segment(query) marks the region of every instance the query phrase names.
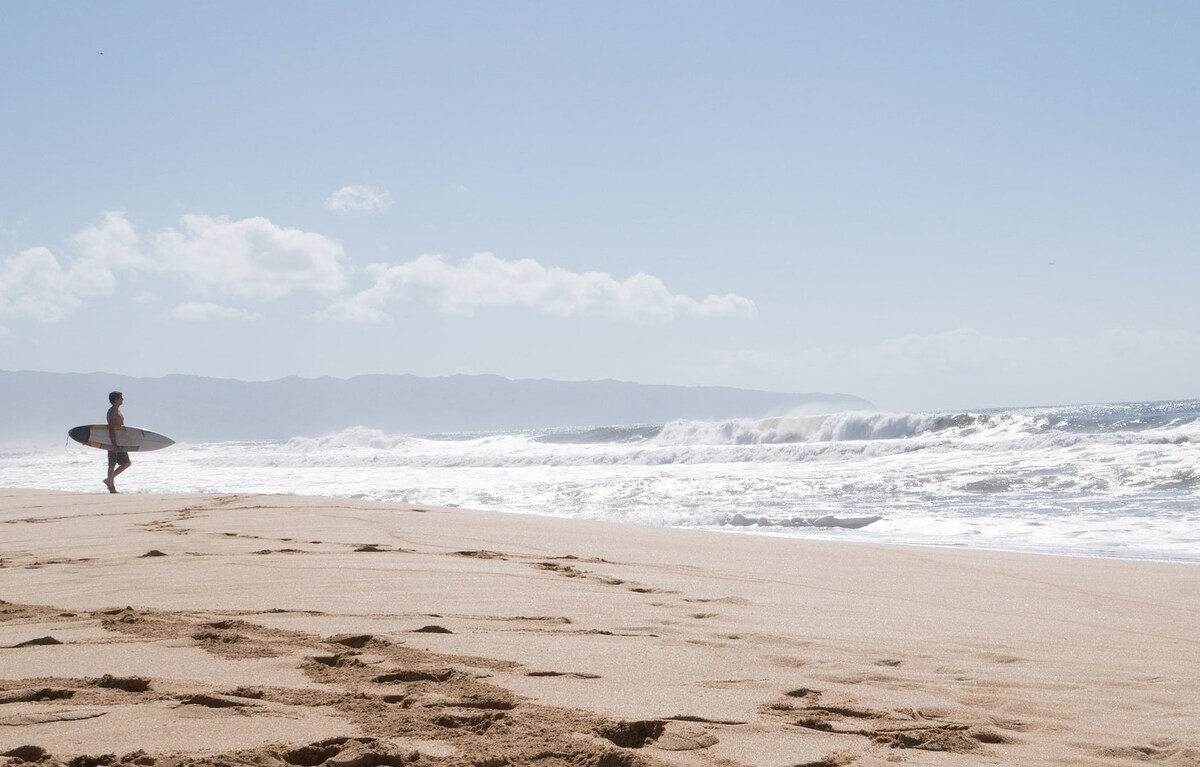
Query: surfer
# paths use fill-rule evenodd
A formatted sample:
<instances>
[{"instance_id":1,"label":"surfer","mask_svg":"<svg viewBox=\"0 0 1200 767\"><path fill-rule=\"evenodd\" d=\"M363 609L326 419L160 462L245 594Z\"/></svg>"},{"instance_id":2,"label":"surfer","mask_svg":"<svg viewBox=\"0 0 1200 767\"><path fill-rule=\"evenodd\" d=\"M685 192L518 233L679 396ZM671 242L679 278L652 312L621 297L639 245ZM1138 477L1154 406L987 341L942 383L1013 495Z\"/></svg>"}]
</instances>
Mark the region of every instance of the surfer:
<instances>
[{"instance_id":1,"label":"surfer","mask_svg":"<svg viewBox=\"0 0 1200 767\"><path fill-rule=\"evenodd\" d=\"M104 483L110 493L117 493L115 485L115 477L131 466L131 460L128 452L109 450L108 454L108 474ZM109 394L110 407L107 413L107 423L111 445L118 445L115 427L124 427L124 419L119 407L123 404L123 394L118 391L114 391Z\"/></svg>"}]
</instances>

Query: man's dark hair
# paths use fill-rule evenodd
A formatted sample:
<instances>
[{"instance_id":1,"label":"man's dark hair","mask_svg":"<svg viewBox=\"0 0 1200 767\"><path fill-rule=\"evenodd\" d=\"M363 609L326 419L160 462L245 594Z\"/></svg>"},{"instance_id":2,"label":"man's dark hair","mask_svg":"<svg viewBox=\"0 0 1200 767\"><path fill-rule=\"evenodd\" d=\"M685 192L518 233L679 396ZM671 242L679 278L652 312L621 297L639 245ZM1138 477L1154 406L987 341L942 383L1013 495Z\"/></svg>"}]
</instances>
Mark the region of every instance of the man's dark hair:
<instances>
[{"instance_id":1,"label":"man's dark hair","mask_svg":"<svg viewBox=\"0 0 1200 767\"><path fill-rule=\"evenodd\" d=\"M123 396L121 391L114 391L109 394L109 398L110 404L115 404L117 399Z\"/></svg>"}]
</instances>

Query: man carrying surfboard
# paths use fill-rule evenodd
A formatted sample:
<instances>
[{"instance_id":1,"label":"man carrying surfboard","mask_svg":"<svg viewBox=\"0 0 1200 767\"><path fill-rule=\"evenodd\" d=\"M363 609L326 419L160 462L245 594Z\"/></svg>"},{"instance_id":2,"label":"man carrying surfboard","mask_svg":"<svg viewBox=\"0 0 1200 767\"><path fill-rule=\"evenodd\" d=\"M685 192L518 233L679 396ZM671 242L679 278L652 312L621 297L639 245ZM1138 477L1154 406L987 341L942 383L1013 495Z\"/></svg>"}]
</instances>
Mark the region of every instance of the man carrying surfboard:
<instances>
[{"instance_id":1,"label":"man carrying surfboard","mask_svg":"<svg viewBox=\"0 0 1200 767\"><path fill-rule=\"evenodd\" d=\"M131 466L131 460L127 451L108 450L108 475L104 482L110 493L116 494L115 477ZM109 394L110 407L107 413L107 420L110 442L114 446L118 444L115 427L124 427L124 419L119 407L123 404L123 394L118 391L114 391Z\"/></svg>"}]
</instances>

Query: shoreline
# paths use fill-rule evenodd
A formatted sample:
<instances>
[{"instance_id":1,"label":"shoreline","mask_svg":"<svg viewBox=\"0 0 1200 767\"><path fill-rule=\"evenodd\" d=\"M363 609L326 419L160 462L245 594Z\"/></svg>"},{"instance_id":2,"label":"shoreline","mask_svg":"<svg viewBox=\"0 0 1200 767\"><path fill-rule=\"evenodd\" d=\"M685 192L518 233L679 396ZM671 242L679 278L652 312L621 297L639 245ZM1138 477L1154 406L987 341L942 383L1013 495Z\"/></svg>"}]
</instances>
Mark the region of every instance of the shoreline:
<instances>
[{"instance_id":1,"label":"shoreline","mask_svg":"<svg viewBox=\"0 0 1200 767\"><path fill-rule=\"evenodd\" d=\"M719 532L318 497L241 494L119 495L0 490L0 725L0 753L36 746L52 765L83 755L143 751L165 767L199 757L284 765L296 749L326 749L332 764L359 755L415 754L416 763L475 764L492 757L526 765L549 746L571 764L792 767L796 765L969 764L1200 764L1200 572L1184 563Z\"/></svg>"},{"instance_id":2,"label":"shoreline","mask_svg":"<svg viewBox=\"0 0 1200 767\"><path fill-rule=\"evenodd\" d=\"M783 532L774 533L769 530L755 531L744 531L739 528L728 529L692 528L666 526L670 529L686 530L692 529L719 534L741 534L751 536L772 537L785 540L802 541L819 541L837 544L890 546L909 547L968 552L987 552L1003 554L1090 559L1127 562L1141 562L1195 566L1200 565L1200 558L1192 560L1162 558L1148 555L1144 556L1121 555L1087 552L1052 551L1029 548L1003 548L983 545L975 546L959 543L932 543L915 541L838 539L819 534L823 537L803 538ZM524 512L493 512L498 513L527 514ZM642 525L638 522L621 523L616 524Z\"/></svg>"},{"instance_id":3,"label":"shoreline","mask_svg":"<svg viewBox=\"0 0 1200 767\"><path fill-rule=\"evenodd\" d=\"M1007 547L950 542L946 543L892 539L863 540L837 537L816 527L794 527L773 525L759 529L749 529L743 525L702 526L662 525L635 520L611 520L549 515L521 510L478 509L459 505L446 505L438 508L514 516L607 523L650 529L667 529L772 538L795 541L819 541L860 545L907 546L940 550L975 551L1058 557L1190 565L1200 565L1200 553L1194 559L1178 559L1150 554L1118 554L1090 551L1051 550L1033 547ZM125 496L162 496L191 495L204 496L261 494L253 491L232 490L228 491L132 492L118 494ZM359 502L410 506L414 504L388 500L370 500L347 495L284 494L268 492L264 494L301 498L309 497L337 501ZM104 491L98 492L21 487L0 487L0 492L59 493L70 495L104 495ZM846 527L849 532L861 528ZM797 534L788 530L804 530Z\"/></svg>"}]
</instances>

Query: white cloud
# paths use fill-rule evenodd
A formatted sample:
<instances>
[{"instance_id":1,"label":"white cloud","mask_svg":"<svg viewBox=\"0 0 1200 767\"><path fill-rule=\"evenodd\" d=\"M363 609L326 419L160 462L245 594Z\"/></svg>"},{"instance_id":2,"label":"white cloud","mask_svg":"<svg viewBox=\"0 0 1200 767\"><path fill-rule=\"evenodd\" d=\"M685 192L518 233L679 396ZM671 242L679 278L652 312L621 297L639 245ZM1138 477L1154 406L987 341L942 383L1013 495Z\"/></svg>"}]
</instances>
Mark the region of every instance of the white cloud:
<instances>
[{"instance_id":1,"label":"white cloud","mask_svg":"<svg viewBox=\"0 0 1200 767\"><path fill-rule=\"evenodd\" d=\"M79 259L64 268L49 248L35 247L0 261L0 315L10 315L28 318L43 322L54 322L63 319L73 310L81 305L84 297L110 294L115 286L115 277L107 267L93 259Z\"/></svg>"},{"instance_id":2,"label":"white cloud","mask_svg":"<svg viewBox=\"0 0 1200 767\"><path fill-rule=\"evenodd\" d=\"M392 204L392 198L388 191L365 185L350 185L341 188L328 197L324 203L328 210L341 214L354 213L364 213L371 214L385 212Z\"/></svg>"},{"instance_id":3,"label":"white cloud","mask_svg":"<svg viewBox=\"0 0 1200 767\"><path fill-rule=\"evenodd\" d=\"M102 225L86 228L70 238L70 242L78 253L86 259L90 259L114 268L133 269L151 269L155 267L152 258L143 251L140 238L133 225L121 212L111 211L103 215Z\"/></svg>"},{"instance_id":4,"label":"white cloud","mask_svg":"<svg viewBox=\"0 0 1200 767\"><path fill-rule=\"evenodd\" d=\"M239 220L195 214L184 215L178 226L142 238L122 212L107 212L98 225L85 228L68 240L76 258L64 264L46 247L35 247L0 260L0 314L48 322L62 320L88 297L111 294L116 287L117 273L138 271L181 279L187 289L202 295L218 293L259 300L275 299L300 290L330 295L344 291L349 283L349 268L341 245L319 234L279 226L262 217ZM134 300L141 304L158 300L156 294L142 290ZM183 309L183 314L193 319L196 309ZM227 309L222 315L210 309L207 316L230 316Z\"/></svg>"},{"instance_id":5,"label":"white cloud","mask_svg":"<svg viewBox=\"0 0 1200 767\"><path fill-rule=\"evenodd\" d=\"M381 307L387 299L377 299L368 295L368 290L354 296L336 301L316 315L318 319L324 320L345 321L363 323L378 323L386 320L389 316Z\"/></svg>"},{"instance_id":6,"label":"white cloud","mask_svg":"<svg viewBox=\"0 0 1200 767\"><path fill-rule=\"evenodd\" d=\"M322 318L366 322L386 320L388 305L403 301L422 301L450 315L469 316L490 308L518 307L560 317L591 315L638 321L669 321L684 317L754 317L755 303L737 294L712 295L699 299L670 291L660 278L642 272L621 280L602 272L574 272L525 259L506 261L484 251L456 264L439 255L425 255L400 265L376 264L366 268L371 284L359 292L345 297L352 270L340 244L319 234L280 226L263 217L237 220L200 214L184 215L177 226L142 236L121 212L107 212L99 224L84 229L69 239L77 257L65 266L47 248L34 248L0 261L0 313L48 322L61 320L87 297L112 294L119 272L140 272L180 280L186 289L206 299L215 294L264 302L305 290L339 298L318 315ZM205 300L179 305L172 314L179 319L254 318L254 313ZM142 304L159 300L158 293L142 290L134 300Z\"/></svg>"},{"instance_id":7,"label":"white cloud","mask_svg":"<svg viewBox=\"0 0 1200 767\"><path fill-rule=\"evenodd\" d=\"M175 307L171 313L173 317L180 320L200 322L216 319L245 320L253 320L258 319L262 316L257 313L242 309L203 302L185 302Z\"/></svg>"},{"instance_id":8,"label":"white cloud","mask_svg":"<svg viewBox=\"0 0 1200 767\"><path fill-rule=\"evenodd\" d=\"M325 294L338 293L348 285L348 279L343 250L339 244L319 234L279 226L264 218L253 218L236 221L223 217L189 214L181 219L180 229L170 228L153 236L153 251L160 268L183 277L191 289L203 294L214 291L252 299L275 299L299 290L309 290Z\"/></svg>"},{"instance_id":9,"label":"white cloud","mask_svg":"<svg viewBox=\"0 0 1200 767\"><path fill-rule=\"evenodd\" d=\"M506 262L490 253L478 253L460 264L451 264L442 256L427 254L405 264L392 266L377 264L367 268L374 285L327 308L322 318L372 322L385 318L384 307L392 301L419 300L429 302L447 314L470 316L478 310L495 307L522 307L557 316L596 315L641 321L669 321L681 316L704 317L748 317L757 314L754 302L734 294L697 299L671 292L658 277L641 273L620 281L603 272L574 273L554 266L548 268L529 258Z\"/></svg>"}]
</instances>

